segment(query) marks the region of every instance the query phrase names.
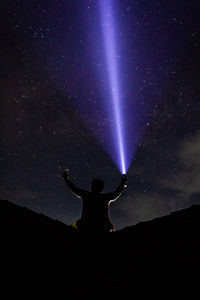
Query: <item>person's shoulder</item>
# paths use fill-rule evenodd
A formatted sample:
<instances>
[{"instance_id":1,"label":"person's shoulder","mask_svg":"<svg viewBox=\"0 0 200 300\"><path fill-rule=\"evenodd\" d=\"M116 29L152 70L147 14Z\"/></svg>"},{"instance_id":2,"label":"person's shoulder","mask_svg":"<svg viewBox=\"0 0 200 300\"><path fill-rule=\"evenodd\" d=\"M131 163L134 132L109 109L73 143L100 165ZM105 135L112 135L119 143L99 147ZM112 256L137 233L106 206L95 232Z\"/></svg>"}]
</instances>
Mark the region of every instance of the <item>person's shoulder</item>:
<instances>
[{"instance_id":1,"label":"person's shoulder","mask_svg":"<svg viewBox=\"0 0 200 300\"><path fill-rule=\"evenodd\" d=\"M88 198L91 194L91 192L86 190L82 190L82 197L84 198Z\"/></svg>"},{"instance_id":2,"label":"person's shoulder","mask_svg":"<svg viewBox=\"0 0 200 300\"><path fill-rule=\"evenodd\" d=\"M111 192L109 193L102 193L101 196L104 201L109 202L110 201L112 197L112 193Z\"/></svg>"}]
</instances>

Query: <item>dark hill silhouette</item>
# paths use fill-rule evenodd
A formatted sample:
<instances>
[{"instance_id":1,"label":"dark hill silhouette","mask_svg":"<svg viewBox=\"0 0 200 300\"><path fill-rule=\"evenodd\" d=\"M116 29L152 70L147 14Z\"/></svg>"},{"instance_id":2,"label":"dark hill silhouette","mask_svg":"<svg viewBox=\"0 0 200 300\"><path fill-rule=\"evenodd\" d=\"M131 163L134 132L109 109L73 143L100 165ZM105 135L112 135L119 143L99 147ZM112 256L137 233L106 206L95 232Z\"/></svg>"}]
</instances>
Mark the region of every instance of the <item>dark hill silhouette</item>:
<instances>
[{"instance_id":1,"label":"dark hill silhouette","mask_svg":"<svg viewBox=\"0 0 200 300\"><path fill-rule=\"evenodd\" d=\"M162 299L168 294L179 292L194 291L198 284L200 269L200 204L191 207L154 220L140 223L109 234L105 236L93 237L81 236L71 227L25 208L20 207L5 200L0 200L0 229L1 251L1 273L3 278L1 282L1 299L47 299L51 298L58 299L134 299L139 292L141 298L144 293L153 296L158 296Z\"/></svg>"}]
</instances>

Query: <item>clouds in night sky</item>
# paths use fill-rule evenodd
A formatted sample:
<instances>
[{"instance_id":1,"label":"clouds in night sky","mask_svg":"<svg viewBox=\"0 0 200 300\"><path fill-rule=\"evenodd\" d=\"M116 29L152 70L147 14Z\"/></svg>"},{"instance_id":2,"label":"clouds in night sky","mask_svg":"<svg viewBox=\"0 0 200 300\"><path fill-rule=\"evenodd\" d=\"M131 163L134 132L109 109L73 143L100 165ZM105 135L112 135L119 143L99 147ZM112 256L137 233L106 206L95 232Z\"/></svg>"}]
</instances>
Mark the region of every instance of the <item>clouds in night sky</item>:
<instances>
[{"instance_id":1,"label":"clouds in night sky","mask_svg":"<svg viewBox=\"0 0 200 300\"><path fill-rule=\"evenodd\" d=\"M180 161L180 168L176 175L171 176L170 180L167 180L166 184L169 188L177 190L183 197L190 198L194 196L199 194L200 198L200 130L195 135L189 138L183 140L180 146L180 149L177 155Z\"/></svg>"},{"instance_id":2,"label":"clouds in night sky","mask_svg":"<svg viewBox=\"0 0 200 300\"><path fill-rule=\"evenodd\" d=\"M128 221L129 225L141 221L141 215L143 220L149 220L158 216L164 215L176 210L182 209L189 206L200 203L200 130L194 136L182 140L178 148L177 152L172 155L177 157L177 164L178 166L175 172L159 180L157 178L153 180L154 186L154 190L150 192L146 191L142 193L134 192L123 199L123 200L119 205L120 209L123 210L125 223Z\"/></svg>"}]
</instances>

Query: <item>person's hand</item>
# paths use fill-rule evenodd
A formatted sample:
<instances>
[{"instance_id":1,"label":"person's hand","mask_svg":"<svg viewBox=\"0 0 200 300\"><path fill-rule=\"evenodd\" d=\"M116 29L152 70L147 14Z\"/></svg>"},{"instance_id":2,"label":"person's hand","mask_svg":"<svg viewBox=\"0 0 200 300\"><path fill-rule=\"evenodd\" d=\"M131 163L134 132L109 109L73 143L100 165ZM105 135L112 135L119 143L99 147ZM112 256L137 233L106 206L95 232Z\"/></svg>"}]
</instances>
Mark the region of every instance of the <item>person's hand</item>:
<instances>
[{"instance_id":1,"label":"person's hand","mask_svg":"<svg viewBox=\"0 0 200 300\"><path fill-rule=\"evenodd\" d=\"M126 187L128 183L126 174L124 174L121 176L122 182L123 182L125 187Z\"/></svg>"},{"instance_id":2,"label":"person's hand","mask_svg":"<svg viewBox=\"0 0 200 300\"><path fill-rule=\"evenodd\" d=\"M69 169L66 169L62 176L63 179L66 180L64 179L69 179Z\"/></svg>"}]
</instances>

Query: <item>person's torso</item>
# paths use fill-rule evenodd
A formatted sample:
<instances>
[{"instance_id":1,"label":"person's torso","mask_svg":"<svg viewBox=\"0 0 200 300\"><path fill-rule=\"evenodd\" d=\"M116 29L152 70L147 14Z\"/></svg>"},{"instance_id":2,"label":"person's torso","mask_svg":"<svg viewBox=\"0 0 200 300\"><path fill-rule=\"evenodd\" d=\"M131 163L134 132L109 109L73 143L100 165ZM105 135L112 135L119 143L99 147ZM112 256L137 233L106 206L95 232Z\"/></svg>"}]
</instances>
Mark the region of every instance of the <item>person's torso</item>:
<instances>
[{"instance_id":1,"label":"person's torso","mask_svg":"<svg viewBox=\"0 0 200 300\"><path fill-rule=\"evenodd\" d=\"M109 214L108 210L109 206L109 201L106 199L105 198L104 194L98 194L90 192L87 192L82 198L83 202L82 215L82 220L87 221L87 220L90 221L97 223L102 222L109 221Z\"/></svg>"}]
</instances>

